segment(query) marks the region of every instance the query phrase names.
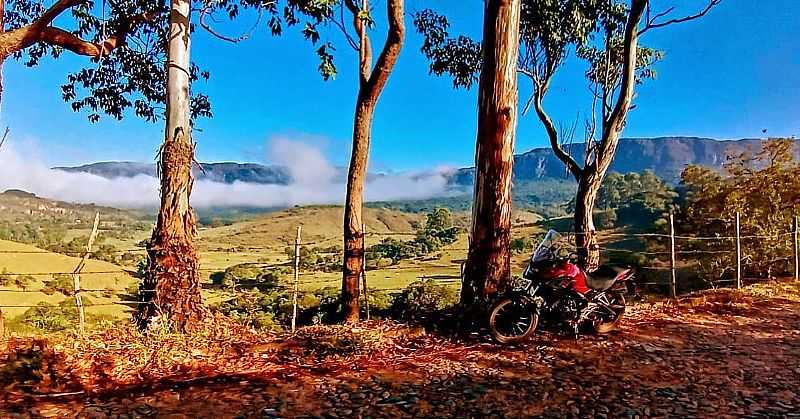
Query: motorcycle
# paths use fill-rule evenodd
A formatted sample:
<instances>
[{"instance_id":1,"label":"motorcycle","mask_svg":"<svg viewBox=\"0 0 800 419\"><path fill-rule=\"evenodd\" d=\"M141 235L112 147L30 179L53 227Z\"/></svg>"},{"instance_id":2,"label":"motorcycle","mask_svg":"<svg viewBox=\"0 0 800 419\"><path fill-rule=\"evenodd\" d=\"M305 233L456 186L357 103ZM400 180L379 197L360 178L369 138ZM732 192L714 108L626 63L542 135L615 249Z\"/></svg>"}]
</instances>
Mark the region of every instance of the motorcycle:
<instances>
[{"instance_id":1,"label":"motorcycle","mask_svg":"<svg viewBox=\"0 0 800 419\"><path fill-rule=\"evenodd\" d=\"M624 294L633 287L635 272L631 269L607 266L602 266L592 273L585 272L574 263L575 256L563 242L565 238L555 231L550 230L534 252L519 282L502 298L494 304L490 312L489 325L493 338L500 343L512 343L524 340L534 333L541 318L543 323L565 327L577 337L581 331L587 329L599 334L605 334L614 331L624 315L626 304Z\"/></svg>"}]
</instances>

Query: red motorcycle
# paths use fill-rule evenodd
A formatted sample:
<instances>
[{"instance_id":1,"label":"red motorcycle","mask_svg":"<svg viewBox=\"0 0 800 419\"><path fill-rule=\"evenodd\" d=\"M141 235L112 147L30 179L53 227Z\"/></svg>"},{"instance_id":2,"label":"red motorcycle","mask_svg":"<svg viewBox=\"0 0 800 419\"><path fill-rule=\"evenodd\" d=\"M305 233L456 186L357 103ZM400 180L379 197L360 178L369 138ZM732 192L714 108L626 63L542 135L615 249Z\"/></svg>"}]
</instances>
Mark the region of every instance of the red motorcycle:
<instances>
[{"instance_id":1,"label":"red motorcycle","mask_svg":"<svg viewBox=\"0 0 800 419\"><path fill-rule=\"evenodd\" d=\"M624 295L628 289L633 288L634 270L602 265L596 272L586 273L573 262L574 256L564 244L564 237L551 229L534 252L522 278L506 296L495 303L490 312L489 325L493 338L502 344L523 341L536 330L541 317L543 322L566 327L577 336L581 330L588 329L596 333L605 334L615 329L624 315L626 305Z\"/></svg>"}]
</instances>

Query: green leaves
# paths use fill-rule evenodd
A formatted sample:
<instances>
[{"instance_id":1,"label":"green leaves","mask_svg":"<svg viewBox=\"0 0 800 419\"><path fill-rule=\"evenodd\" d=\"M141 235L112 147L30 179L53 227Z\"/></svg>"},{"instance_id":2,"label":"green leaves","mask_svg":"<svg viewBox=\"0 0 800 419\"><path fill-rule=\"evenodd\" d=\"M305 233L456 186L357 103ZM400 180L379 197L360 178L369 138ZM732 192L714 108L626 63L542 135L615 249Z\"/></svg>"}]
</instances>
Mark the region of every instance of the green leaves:
<instances>
[{"instance_id":1,"label":"green leaves","mask_svg":"<svg viewBox=\"0 0 800 419\"><path fill-rule=\"evenodd\" d=\"M482 63L481 44L465 36L459 36L451 39L448 32L449 24L446 17L428 9L414 13L414 24L418 33L425 37L421 49L422 53L430 60L430 73L439 76L447 74L453 79L454 88L471 88L473 84L477 83Z\"/></svg>"},{"instance_id":2,"label":"green leaves","mask_svg":"<svg viewBox=\"0 0 800 419\"><path fill-rule=\"evenodd\" d=\"M335 79L337 72L331 51L335 51L334 46L330 43L326 43L317 49L317 54L320 60L320 63L318 69L324 80L327 81L332 78Z\"/></svg>"},{"instance_id":3,"label":"green leaves","mask_svg":"<svg viewBox=\"0 0 800 419\"><path fill-rule=\"evenodd\" d=\"M621 77L622 57L622 37L628 11L626 3L614 0L523 0L521 10L519 67L539 85L546 85L563 63L570 49L574 48L576 57L588 62L590 67L585 74L589 82L605 85L612 90ZM454 87L470 88L478 79L482 60L480 42L465 36L452 37L449 33L450 26L446 17L430 9L426 9L413 14L416 31L425 37L420 51L430 60L430 73L439 76L446 75L452 77ZM662 58L662 52L641 46L638 52L638 63L637 82L656 77L652 65Z\"/></svg>"}]
</instances>

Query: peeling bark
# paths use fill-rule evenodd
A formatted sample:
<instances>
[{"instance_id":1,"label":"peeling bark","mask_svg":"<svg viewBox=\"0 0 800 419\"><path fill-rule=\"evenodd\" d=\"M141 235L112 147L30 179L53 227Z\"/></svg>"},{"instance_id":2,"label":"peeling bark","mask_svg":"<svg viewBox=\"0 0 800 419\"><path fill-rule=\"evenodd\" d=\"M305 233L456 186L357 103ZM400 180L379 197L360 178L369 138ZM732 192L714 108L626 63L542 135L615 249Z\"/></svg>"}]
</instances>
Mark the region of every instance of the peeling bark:
<instances>
[{"instance_id":1,"label":"peeling bark","mask_svg":"<svg viewBox=\"0 0 800 419\"><path fill-rule=\"evenodd\" d=\"M483 48L484 64L480 75L478 106L478 130L476 150L476 165L470 247L465 269L461 297L462 305L471 306L489 299L506 286L510 278L510 243L512 200L511 195L514 145L516 133L518 100L517 77L517 66L519 43L520 0L487 0L485 5Z\"/></svg>"},{"instance_id":2,"label":"peeling bark","mask_svg":"<svg viewBox=\"0 0 800 419\"><path fill-rule=\"evenodd\" d=\"M167 70L167 117L164 143L160 151L159 171L161 186L161 201L157 224L147 248L148 256L147 272L143 284L143 298L147 303L140 307L137 320L141 328L151 327L155 318L163 319L171 330L186 331L203 318L205 311L202 305L199 265L195 244L196 228L195 214L190 204L190 197L193 185L191 168L194 161L194 144L191 138L190 113L189 49L190 45L189 28L190 0L171 0L171 7Z\"/></svg>"}]
</instances>

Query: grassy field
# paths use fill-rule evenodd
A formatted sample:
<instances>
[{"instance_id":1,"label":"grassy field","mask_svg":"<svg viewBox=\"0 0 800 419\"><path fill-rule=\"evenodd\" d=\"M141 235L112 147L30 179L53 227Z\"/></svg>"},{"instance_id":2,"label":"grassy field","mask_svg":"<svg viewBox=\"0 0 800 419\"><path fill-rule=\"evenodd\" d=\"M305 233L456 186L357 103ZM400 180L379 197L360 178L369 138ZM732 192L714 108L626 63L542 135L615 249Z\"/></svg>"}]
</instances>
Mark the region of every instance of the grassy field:
<instances>
[{"instance_id":1,"label":"grassy field","mask_svg":"<svg viewBox=\"0 0 800 419\"><path fill-rule=\"evenodd\" d=\"M302 242L311 247L341 246L342 207L312 206L281 211L222 227L201 229L198 240L203 281L209 283L212 274L238 264L249 263L277 264L291 261L285 249L293 246L297 225L302 226ZM0 288L0 304L7 320L23 314L27 308L10 306L31 306L41 302L57 304L73 297L56 292L50 295L37 291L43 289L44 281L52 278L51 273L69 273L78 265L78 258L47 252L32 246L0 240L0 272L4 269L14 274L31 274L37 279L26 287L34 292L26 292L13 286ZM458 281L461 264L466 257L468 242L466 234L462 234L456 242L440 251L418 260L405 260L395 265L367 272L370 289L399 290L422 278ZM132 268L90 259L81 278L82 289L111 289L119 291L83 293L96 307L87 307L87 312L127 319L131 309L123 304L112 304L126 298L124 290L137 283L131 272ZM397 233L412 233L425 222L425 214L416 214L384 209L366 209L364 218L368 233L367 246L376 243L388 237L409 241L414 237ZM314 290L326 287L341 287L341 272L306 272L300 274L301 290ZM515 237L539 237L541 229L533 225L539 218L534 213L520 212L514 214L514 223L527 225L514 230ZM130 249L150 234L142 231L139 236L124 240L116 239L105 241L122 249ZM230 294L213 289L204 290L205 301L212 304L228 298ZM516 255L514 259L514 272L518 274L528 255ZM455 222L463 227L467 225L469 215L464 213L454 214ZM293 281L291 274L280 279L288 285ZM78 230L70 233L78 236L85 232Z\"/></svg>"},{"instance_id":2,"label":"grassy field","mask_svg":"<svg viewBox=\"0 0 800 419\"><path fill-rule=\"evenodd\" d=\"M32 246L0 240L0 271L5 270L16 275L31 275L37 280L28 286L28 290L40 290L44 285L44 281L52 278L52 273L67 273L73 271L79 262L78 258L47 252ZM81 275L81 288L92 289L111 288L122 291L135 282L134 278L121 267L101 261L89 260L84 269L85 274ZM19 288L3 286L0 290L0 304L6 317L13 317L24 312L26 307L7 307L18 305L34 305L42 301L55 304L69 297L57 292L51 295L47 295L41 292L20 292ZM116 292L87 292L83 293L94 303L105 304L121 300ZM128 307L118 305L112 306L88 307L86 309L99 314L122 315Z\"/></svg>"}]
</instances>

